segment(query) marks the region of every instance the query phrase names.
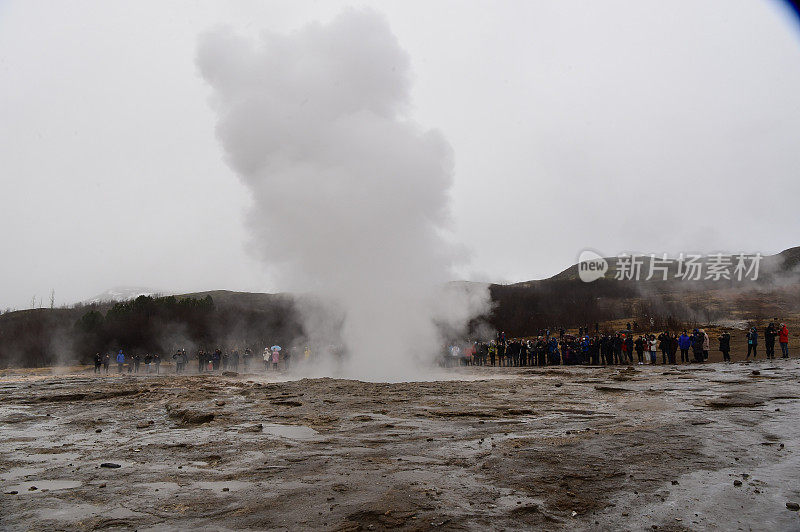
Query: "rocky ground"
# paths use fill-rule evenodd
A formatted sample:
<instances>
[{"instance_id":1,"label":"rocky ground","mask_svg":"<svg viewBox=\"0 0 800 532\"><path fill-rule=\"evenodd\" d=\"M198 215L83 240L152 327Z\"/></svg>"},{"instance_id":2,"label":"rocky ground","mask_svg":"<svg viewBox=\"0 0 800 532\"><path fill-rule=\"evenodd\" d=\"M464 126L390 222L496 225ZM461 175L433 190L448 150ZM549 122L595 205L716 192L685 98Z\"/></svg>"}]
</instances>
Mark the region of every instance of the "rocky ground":
<instances>
[{"instance_id":1,"label":"rocky ground","mask_svg":"<svg viewBox=\"0 0 800 532\"><path fill-rule=\"evenodd\" d=\"M201 529L356 530L405 529L734 530L799 530L800 516L794 504L800 501L800 361L794 359L752 364L593 368L474 368L454 370L442 380L394 384L322 379L269 382L261 376L97 376L82 370L59 376L7 371L0 380L0 529L23 529Z\"/></svg>"}]
</instances>

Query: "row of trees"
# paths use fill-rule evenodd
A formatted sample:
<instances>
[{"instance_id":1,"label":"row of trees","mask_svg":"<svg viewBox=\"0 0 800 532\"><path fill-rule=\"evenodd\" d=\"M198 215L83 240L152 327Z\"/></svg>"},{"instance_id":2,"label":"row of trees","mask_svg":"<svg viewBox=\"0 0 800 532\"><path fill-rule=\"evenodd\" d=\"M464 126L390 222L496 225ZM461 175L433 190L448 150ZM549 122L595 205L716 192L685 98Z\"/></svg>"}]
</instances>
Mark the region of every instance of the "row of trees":
<instances>
[{"instance_id":1,"label":"row of trees","mask_svg":"<svg viewBox=\"0 0 800 532\"><path fill-rule=\"evenodd\" d=\"M216 304L209 294L200 298L170 296L166 297L141 296L133 300L114 304L104 312L97 306L86 311L75 309L37 309L18 312L4 317L0 324L0 366L42 366L56 364L89 363L97 352L106 353L122 349L129 353L151 353L170 354L179 348L212 350L218 348L261 348L268 343L286 343L302 335L302 328L292 302L285 298L273 297L258 305Z\"/></svg>"}]
</instances>

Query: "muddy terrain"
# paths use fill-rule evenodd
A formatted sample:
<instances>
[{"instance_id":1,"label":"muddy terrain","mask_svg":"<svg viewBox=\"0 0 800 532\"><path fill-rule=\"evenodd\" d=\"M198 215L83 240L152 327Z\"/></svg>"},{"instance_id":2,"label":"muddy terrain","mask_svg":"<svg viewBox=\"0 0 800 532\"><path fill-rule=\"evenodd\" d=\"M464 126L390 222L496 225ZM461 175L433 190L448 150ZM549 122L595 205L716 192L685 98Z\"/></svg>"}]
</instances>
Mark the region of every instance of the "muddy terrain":
<instances>
[{"instance_id":1,"label":"muddy terrain","mask_svg":"<svg viewBox=\"0 0 800 532\"><path fill-rule=\"evenodd\" d=\"M590 368L461 368L436 381L386 384L330 379L270 382L262 376L96 376L85 370L57 376L8 371L0 380L0 528L64 530L112 529L289 530L427 530L543 529L548 530L800 530L800 516L794 504L800 500L800 361L795 359L751 364Z\"/></svg>"}]
</instances>

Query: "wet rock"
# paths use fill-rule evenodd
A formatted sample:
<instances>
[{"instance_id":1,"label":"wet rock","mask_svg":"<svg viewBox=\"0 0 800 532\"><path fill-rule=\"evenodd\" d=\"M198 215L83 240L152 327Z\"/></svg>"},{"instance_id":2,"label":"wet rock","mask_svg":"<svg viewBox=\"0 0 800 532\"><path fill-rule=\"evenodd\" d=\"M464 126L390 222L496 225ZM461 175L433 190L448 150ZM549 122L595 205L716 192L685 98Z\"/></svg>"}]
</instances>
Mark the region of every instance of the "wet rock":
<instances>
[{"instance_id":1,"label":"wet rock","mask_svg":"<svg viewBox=\"0 0 800 532\"><path fill-rule=\"evenodd\" d=\"M670 484L674 485L678 485L680 483L676 480L674 480L670 482L672 483Z\"/></svg>"},{"instance_id":2,"label":"wet rock","mask_svg":"<svg viewBox=\"0 0 800 532\"><path fill-rule=\"evenodd\" d=\"M122 466L119 464L108 462L104 462L106 463L101 463L100 466L102 468L110 468L114 469L119 468Z\"/></svg>"},{"instance_id":3,"label":"wet rock","mask_svg":"<svg viewBox=\"0 0 800 532\"><path fill-rule=\"evenodd\" d=\"M10 491L4 492L4 494L9 495L14 495L18 494L18 491L14 490Z\"/></svg>"},{"instance_id":4,"label":"wet rock","mask_svg":"<svg viewBox=\"0 0 800 532\"><path fill-rule=\"evenodd\" d=\"M753 370L751 373L751 375L757 376L760 375L760 371L758 370Z\"/></svg>"},{"instance_id":5,"label":"wet rock","mask_svg":"<svg viewBox=\"0 0 800 532\"><path fill-rule=\"evenodd\" d=\"M793 511L796 511L800 510L800 505L796 502L788 501L790 502L786 502L786 508Z\"/></svg>"},{"instance_id":6,"label":"wet rock","mask_svg":"<svg viewBox=\"0 0 800 532\"><path fill-rule=\"evenodd\" d=\"M624 388L610 386L602 385L593 387L598 391L614 393L628 392L632 390Z\"/></svg>"},{"instance_id":7,"label":"wet rock","mask_svg":"<svg viewBox=\"0 0 800 532\"><path fill-rule=\"evenodd\" d=\"M168 410L169 417L175 419L184 424L194 425L207 423L211 421L215 418L215 414L207 412L196 411L185 409L187 410Z\"/></svg>"},{"instance_id":8,"label":"wet rock","mask_svg":"<svg viewBox=\"0 0 800 532\"><path fill-rule=\"evenodd\" d=\"M38 489L36 486L32 486L28 488L28 491L34 491Z\"/></svg>"},{"instance_id":9,"label":"wet rock","mask_svg":"<svg viewBox=\"0 0 800 532\"><path fill-rule=\"evenodd\" d=\"M102 429L99 429L99 428L94 431L97 433L101 433L102 431Z\"/></svg>"},{"instance_id":10,"label":"wet rock","mask_svg":"<svg viewBox=\"0 0 800 532\"><path fill-rule=\"evenodd\" d=\"M717 398L706 401L706 405L712 408L726 408L749 407L756 407L764 404L764 400L762 398L745 394L727 394Z\"/></svg>"},{"instance_id":11,"label":"wet rock","mask_svg":"<svg viewBox=\"0 0 800 532\"><path fill-rule=\"evenodd\" d=\"M293 407L297 407L302 406L302 403L298 401L288 400L273 400L272 403L273 405L284 406Z\"/></svg>"},{"instance_id":12,"label":"wet rock","mask_svg":"<svg viewBox=\"0 0 800 532\"><path fill-rule=\"evenodd\" d=\"M742 485L742 481L737 479L738 480L734 480L733 485L738 487Z\"/></svg>"}]
</instances>

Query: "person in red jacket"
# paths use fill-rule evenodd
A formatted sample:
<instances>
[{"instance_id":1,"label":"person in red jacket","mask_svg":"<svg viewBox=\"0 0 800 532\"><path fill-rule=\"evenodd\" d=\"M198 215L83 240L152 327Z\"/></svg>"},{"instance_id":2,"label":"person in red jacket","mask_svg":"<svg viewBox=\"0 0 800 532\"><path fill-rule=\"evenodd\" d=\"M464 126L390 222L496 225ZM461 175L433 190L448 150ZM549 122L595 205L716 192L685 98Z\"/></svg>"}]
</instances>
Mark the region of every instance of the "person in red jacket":
<instances>
[{"instance_id":1,"label":"person in red jacket","mask_svg":"<svg viewBox=\"0 0 800 532\"><path fill-rule=\"evenodd\" d=\"M788 349L788 330L785 324L781 324L778 334L779 338L779 342L781 347L782 353L782 358L789 358Z\"/></svg>"}]
</instances>

